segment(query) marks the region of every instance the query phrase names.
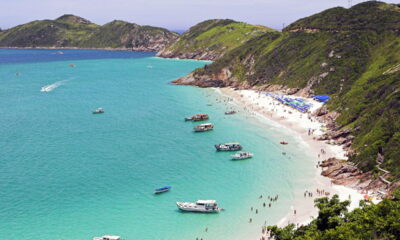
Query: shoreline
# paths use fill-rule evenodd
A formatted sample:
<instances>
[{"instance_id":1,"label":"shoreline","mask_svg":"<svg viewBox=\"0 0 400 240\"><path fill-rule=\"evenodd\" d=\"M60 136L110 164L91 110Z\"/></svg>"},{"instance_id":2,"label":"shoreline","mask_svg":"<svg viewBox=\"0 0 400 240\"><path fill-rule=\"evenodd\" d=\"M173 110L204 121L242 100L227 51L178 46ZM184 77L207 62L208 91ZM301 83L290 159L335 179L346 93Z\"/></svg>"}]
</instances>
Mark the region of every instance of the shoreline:
<instances>
[{"instance_id":1,"label":"shoreline","mask_svg":"<svg viewBox=\"0 0 400 240\"><path fill-rule=\"evenodd\" d=\"M310 115L306 113L302 113L286 105L281 104L270 96L251 90L235 90L232 88L212 88L218 93L223 96L230 98L232 102L237 104L240 108L244 108L247 113L255 114L263 122L267 124L269 120L280 126L293 132L301 138L301 141L307 145L310 151L315 157L313 160L316 166L321 162L331 157L347 160L346 151L340 146L327 144L327 141L318 141L317 138L325 133L325 124L320 122ZM356 190L345 186L333 184L331 179L321 175L322 167L316 167L313 179L314 184L309 189L305 189L304 195L297 192L290 210L281 220L276 223L280 228L290 223L301 225L308 224L318 213L318 209L314 207L314 199L325 196L330 196L337 194L341 200L351 200L351 204L348 209L350 211L359 206L359 200L363 199L363 195ZM320 108L323 104L309 98L302 98L313 105L309 111L313 112ZM293 213L296 209L296 214ZM310 129L312 133L309 133Z\"/></svg>"}]
</instances>

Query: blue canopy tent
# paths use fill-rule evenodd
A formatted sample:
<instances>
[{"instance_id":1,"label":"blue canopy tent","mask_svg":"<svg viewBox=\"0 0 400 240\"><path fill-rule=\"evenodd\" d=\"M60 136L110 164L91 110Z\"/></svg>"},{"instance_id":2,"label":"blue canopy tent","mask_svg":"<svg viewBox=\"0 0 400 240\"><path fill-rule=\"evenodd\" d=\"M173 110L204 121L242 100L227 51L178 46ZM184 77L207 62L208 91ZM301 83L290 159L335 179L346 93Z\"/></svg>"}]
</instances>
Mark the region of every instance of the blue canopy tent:
<instances>
[{"instance_id":1,"label":"blue canopy tent","mask_svg":"<svg viewBox=\"0 0 400 240\"><path fill-rule=\"evenodd\" d=\"M318 96L314 96L314 99L320 102L326 103L331 98L327 95L316 95Z\"/></svg>"}]
</instances>

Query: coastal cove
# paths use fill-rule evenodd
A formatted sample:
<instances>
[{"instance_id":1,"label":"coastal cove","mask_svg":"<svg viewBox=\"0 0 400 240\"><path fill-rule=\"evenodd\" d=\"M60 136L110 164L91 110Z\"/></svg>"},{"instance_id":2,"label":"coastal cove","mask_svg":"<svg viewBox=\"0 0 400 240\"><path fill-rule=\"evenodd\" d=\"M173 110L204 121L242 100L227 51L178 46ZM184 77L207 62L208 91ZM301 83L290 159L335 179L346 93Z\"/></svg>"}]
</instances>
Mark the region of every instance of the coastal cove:
<instances>
[{"instance_id":1,"label":"coastal cove","mask_svg":"<svg viewBox=\"0 0 400 240\"><path fill-rule=\"evenodd\" d=\"M215 90L168 84L174 80L207 63L202 61L167 59L158 58L152 53L88 50L55 50L8 50L0 50L1 100L3 104L0 109L3 139L0 143L3 153L0 159L0 202L4 203L0 211L0 233L14 239L89 239L106 234L115 234L127 239L243 239L258 239L262 226L279 223L296 206L305 189L315 190L315 179L319 174L315 167L317 159L304 140L289 129L273 122L262 120L244 111L230 116L223 115L227 108L226 98ZM199 199L216 199L225 211L213 215L184 213L178 211L175 201L194 201ZM231 153L216 153L213 144L239 140L245 150L255 153L254 159L238 162L229 161ZM193 123L183 121L184 117L202 112L208 113L216 129L211 132L196 134L192 132ZM153 189L165 185L174 186L170 192L157 196L152 194ZM93 116L90 111L101 106L107 113ZM269 207L267 196L276 196L280 198ZM39 91L46 86L51 86L48 92ZM289 142L287 146L279 145L282 140ZM25 60L17 59L22 54ZM304 221L299 218L292 221ZM299 207L298 214L303 214Z\"/></svg>"}]
</instances>

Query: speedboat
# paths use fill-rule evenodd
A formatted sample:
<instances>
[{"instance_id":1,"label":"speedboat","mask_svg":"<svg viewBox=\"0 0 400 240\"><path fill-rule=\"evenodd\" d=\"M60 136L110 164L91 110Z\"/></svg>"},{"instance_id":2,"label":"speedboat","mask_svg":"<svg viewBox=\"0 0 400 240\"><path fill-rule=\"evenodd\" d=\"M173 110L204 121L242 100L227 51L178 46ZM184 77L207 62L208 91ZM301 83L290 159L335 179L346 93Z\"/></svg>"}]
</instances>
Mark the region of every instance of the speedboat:
<instances>
[{"instance_id":1,"label":"speedboat","mask_svg":"<svg viewBox=\"0 0 400 240\"><path fill-rule=\"evenodd\" d=\"M101 237L94 237L93 240L119 240L121 239L120 236L106 235L105 235Z\"/></svg>"},{"instance_id":2,"label":"speedboat","mask_svg":"<svg viewBox=\"0 0 400 240\"><path fill-rule=\"evenodd\" d=\"M233 111L229 111L225 112L225 115L231 115L236 113L236 111L232 110Z\"/></svg>"},{"instance_id":3,"label":"speedboat","mask_svg":"<svg viewBox=\"0 0 400 240\"><path fill-rule=\"evenodd\" d=\"M166 187L159 188L154 190L154 193L157 194L163 193L169 191L171 188L171 186L164 186Z\"/></svg>"},{"instance_id":4,"label":"speedboat","mask_svg":"<svg viewBox=\"0 0 400 240\"><path fill-rule=\"evenodd\" d=\"M287 143L289 142L281 141L280 144L285 145L289 144Z\"/></svg>"},{"instance_id":5,"label":"speedboat","mask_svg":"<svg viewBox=\"0 0 400 240\"><path fill-rule=\"evenodd\" d=\"M49 92L53 89L52 86L48 85L48 86L41 87L41 90L39 91L44 92Z\"/></svg>"},{"instance_id":6,"label":"speedboat","mask_svg":"<svg viewBox=\"0 0 400 240\"><path fill-rule=\"evenodd\" d=\"M219 151L238 151L242 149L242 146L238 143L232 142L234 143L217 144L215 146L216 150Z\"/></svg>"},{"instance_id":7,"label":"speedboat","mask_svg":"<svg viewBox=\"0 0 400 240\"><path fill-rule=\"evenodd\" d=\"M212 213L216 213L222 210L223 209L219 208L215 200L199 200L195 202L176 202L177 205L180 210L184 211L193 212Z\"/></svg>"},{"instance_id":8,"label":"speedboat","mask_svg":"<svg viewBox=\"0 0 400 240\"><path fill-rule=\"evenodd\" d=\"M103 108L98 108L92 111L93 114L97 114L104 113L105 112Z\"/></svg>"},{"instance_id":9,"label":"speedboat","mask_svg":"<svg viewBox=\"0 0 400 240\"><path fill-rule=\"evenodd\" d=\"M234 155L232 155L232 160L241 160L251 158L253 157L253 154L249 152L240 152Z\"/></svg>"},{"instance_id":10,"label":"speedboat","mask_svg":"<svg viewBox=\"0 0 400 240\"><path fill-rule=\"evenodd\" d=\"M191 117L187 117L186 116L185 121L199 121L208 120L209 118L210 117L206 114L202 113L198 114L197 114Z\"/></svg>"},{"instance_id":11,"label":"speedboat","mask_svg":"<svg viewBox=\"0 0 400 240\"><path fill-rule=\"evenodd\" d=\"M201 124L197 126L196 126L193 128L195 132L204 132L208 131L213 130L214 125L210 123L204 123L206 124Z\"/></svg>"}]
</instances>

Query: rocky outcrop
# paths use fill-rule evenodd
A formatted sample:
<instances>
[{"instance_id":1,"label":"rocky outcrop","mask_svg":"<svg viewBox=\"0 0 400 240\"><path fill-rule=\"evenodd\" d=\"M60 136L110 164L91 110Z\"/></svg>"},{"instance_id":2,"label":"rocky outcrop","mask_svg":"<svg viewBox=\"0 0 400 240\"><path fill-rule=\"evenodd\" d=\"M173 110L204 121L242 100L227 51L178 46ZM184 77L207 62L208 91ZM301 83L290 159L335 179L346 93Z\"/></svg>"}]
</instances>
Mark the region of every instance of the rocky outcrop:
<instances>
[{"instance_id":1,"label":"rocky outcrop","mask_svg":"<svg viewBox=\"0 0 400 240\"><path fill-rule=\"evenodd\" d=\"M231 80L231 76L232 76L231 72L227 69L223 69L222 71L217 74L209 75L211 76L199 75L195 73L197 72L192 72L192 73L188 75L172 81L173 84L182 85L191 85L201 87L225 87L229 86L236 87L240 87L239 84L235 84L235 82Z\"/></svg>"},{"instance_id":2,"label":"rocky outcrop","mask_svg":"<svg viewBox=\"0 0 400 240\"><path fill-rule=\"evenodd\" d=\"M199 78L195 77L193 73L192 73L188 75L172 81L173 84L182 85L189 85L196 86L204 88L211 87L225 87L226 85L224 81L220 80L213 80L206 78Z\"/></svg>"},{"instance_id":3,"label":"rocky outcrop","mask_svg":"<svg viewBox=\"0 0 400 240\"><path fill-rule=\"evenodd\" d=\"M184 52L174 51L164 48L166 49L161 49L157 54L158 57L169 58L189 59L204 60L208 60L213 61L223 56L223 54L222 53L218 54L214 52L210 51L204 51Z\"/></svg>"},{"instance_id":4,"label":"rocky outcrop","mask_svg":"<svg viewBox=\"0 0 400 240\"><path fill-rule=\"evenodd\" d=\"M356 167L352 165L347 161L341 160L334 158L329 158L321 163L320 166L323 170L321 174L334 180L331 181L335 184L347 186L353 188L360 190L365 190L380 191L388 189L388 185L378 177L376 177L370 172L363 172Z\"/></svg>"}]
</instances>

